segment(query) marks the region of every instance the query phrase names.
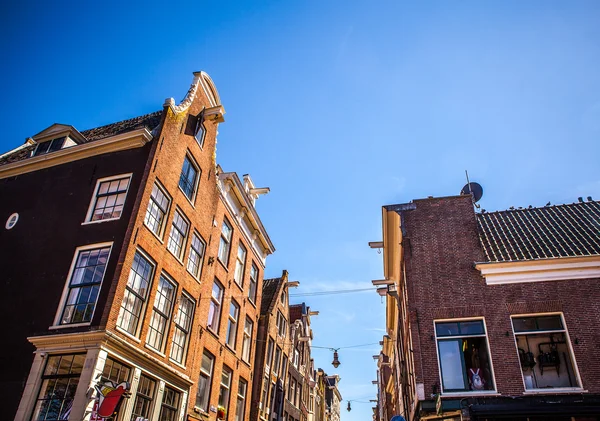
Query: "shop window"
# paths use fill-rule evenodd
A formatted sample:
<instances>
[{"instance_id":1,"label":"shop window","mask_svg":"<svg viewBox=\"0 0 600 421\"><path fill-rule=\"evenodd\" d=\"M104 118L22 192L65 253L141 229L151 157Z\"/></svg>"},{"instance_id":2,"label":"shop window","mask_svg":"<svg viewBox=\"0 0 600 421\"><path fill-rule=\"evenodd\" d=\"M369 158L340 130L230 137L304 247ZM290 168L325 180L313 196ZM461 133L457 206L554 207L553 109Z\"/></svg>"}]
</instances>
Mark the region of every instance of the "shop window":
<instances>
[{"instance_id":1,"label":"shop window","mask_svg":"<svg viewBox=\"0 0 600 421\"><path fill-rule=\"evenodd\" d=\"M453 392L474 392L491 391L495 389L485 328L483 320L466 320L461 321L435 322L435 329L442 386L442 392L446 393Z\"/></svg>"},{"instance_id":2,"label":"shop window","mask_svg":"<svg viewBox=\"0 0 600 421\"><path fill-rule=\"evenodd\" d=\"M513 317L512 320L522 373L526 390L561 388L575 388L580 387L572 353L567 334L561 315L543 315L541 316Z\"/></svg>"}]
</instances>

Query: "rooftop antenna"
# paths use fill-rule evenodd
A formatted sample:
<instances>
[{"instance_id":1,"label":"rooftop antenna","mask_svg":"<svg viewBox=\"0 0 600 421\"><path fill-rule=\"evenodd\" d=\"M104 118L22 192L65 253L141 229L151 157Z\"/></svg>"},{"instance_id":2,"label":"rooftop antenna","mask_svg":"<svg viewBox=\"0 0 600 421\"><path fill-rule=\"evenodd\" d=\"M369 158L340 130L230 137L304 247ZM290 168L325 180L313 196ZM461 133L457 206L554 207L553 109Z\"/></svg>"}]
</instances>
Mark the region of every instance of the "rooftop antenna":
<instances>
[{"instance_id":1,"label":"rooftop antenna","mask_svg":"<svg viewBox=\"0 0 600 421\"><path fill-rule=\"evenodd\" d=\"M473 205L478 209L480 208L480 205L477 205L477 203L481 198L483 194L483 190L482 186L478 183L474 182L470 182L467 169L465 171L467 183L462 189L460 193L462 195L467 195L467 194L471 195Z\"/></svg>"}]
</instances>

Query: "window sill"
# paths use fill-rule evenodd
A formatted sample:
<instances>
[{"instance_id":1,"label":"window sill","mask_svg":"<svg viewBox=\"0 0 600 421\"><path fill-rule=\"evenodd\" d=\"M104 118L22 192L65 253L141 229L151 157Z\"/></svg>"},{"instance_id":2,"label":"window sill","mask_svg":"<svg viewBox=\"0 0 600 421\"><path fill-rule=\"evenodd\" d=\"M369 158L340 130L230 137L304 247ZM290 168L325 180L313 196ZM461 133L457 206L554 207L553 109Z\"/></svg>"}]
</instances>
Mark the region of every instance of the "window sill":
<instances>
[{"instance_id":1,"label":"window sill","mask_svg":"<svg viewBox=\"0 0 600 421\"><path fill-rule=\"evenodd\" d=\"M183 260L177 256L167 247L167 249L172 256L183 266L184 264Z\"/></svg>"},{"instance_id":2,"label":"window sill","mask_svg":"<svg viewBox=\"0 0 600 421\"><path fill-rule=\"evenodd\" d=\"M217 259L217 260L225 270L227 272L229 272L229 270L226 264L223 262L221 260L218 256Z\"/></svg>"},{"instance_id":3,"label":"window sill","mask_svg":"<svg viewBox=\"0 0 600 421\"><path fill-rule=\"evenodd\" d=\"M235 282L233 282L240 290L241 291L243 292L243 284L238 283L235 279L234 277L233 281Z\"/></svg>"},{"instance_id":4,"label":"window sill","mask_svg":"<svg viewBox=\"0 0 600 421\"><path fill-rule=\"evenodd\" d=\"M137 343L141 343L141 339L135 336L123 329L116 325L115 330L124 335L128 338L136 342Z\"/></svg>"},{"instance_id":5,"label":"window sill","mask_svg":"<svg viewBox=\"0 0 600 421\"><path fill-rule=\"evenodd\" d=\"M170 357L169 356L169 361L172 363L185 370L186 368L187 370L186 366L178 362Z\"/></svg>"},{"instance_id":6,"label":"window sill","mask_svg":"<svg viewBox=\"0 0 600 421\"><path fill-rule=\"evenodd\" d=\"M231 347L229 344L225 344L226 347L232 354L237 355L236 352L235 348Z\"/></svg>"},{"instance_id":7,"label":"window sill","mask_svg":"<svg viewBox=\"0 0 600 421\"><path fill-rule=\"evenodd\" d=\"M471 397L476 396L501 396L501 394L494 390L489 390L491 391L469 391L447 392L442 392L441 396L444 397L450 397L467 396Z\"/></svg>"},{"instance_id":8,"label":"window sill","mask_svg":"<svg viewBox=\"0 0 600 421\"><path fill-rule=\"evenodd\" d=\"M145 342L144 347L161 356L164 358L166 358L166 355L158 350L154 348L150 345L147 342L146 344Z\"/></svg>"},{"instance_id":9,"label":"window sill","mask_svg":"<svg viewBox=\"0 0 600 421\"><path fill-rule=\"evenodd\" d=\"M243 359L240 359L240 361L246 365L250 368L251 368L251 366L250 362L247 361Z\"/></svg>"},{"instance_id":10,"label":"window sill","mask_svg":"<svg viewBox=\"0 0 600 421\"><path fill-rule=\"evenodd\" d=\"M164 245L164 240L149 227L145 223L143 224L147 229L160 243Z\"/></svg>"},{"instance_id":11,"label":"window sill","mask_svg":"<svg viewBox=\"0 0 600 421\"><path fill-rule=\"evenodd\" d=\"M248 300L247 300L255 309L256 307L256 305L254 301L248 297Z\"/></svg>"},{"instance_id":12,"label":"window sill","mask_svg":"<svg viewBox=\"0 0 600 421\"><path fill-rule=\"evenodd\" d=\"M115 221L121 219L121 217L116 218L104 219L92 221L86 221L80 224L83 226L88 225L92 225L107 222Z\"/></svg>"},{"instance_id":13,"label":"window sill","mask_svg":"<svg viewBox=\"0 0 600 421\"><path fill-rule=\"evenodd\" d=\"M198 276L194 276L194 274L188 269L186 264L186 270L189 275L190 273L190 275L196 282L201 283L201 279L200 281L201 275L201 271L199 271Z\"/></svg>"},{"instance_id":14,"label":"window sill","mask_svg":"<svg viewBox=\"0 0 600 421\"><path fill-rule=\"evenodd\" d=\"M86 322L84 323L67 324L61 325L53 325L48 328L49 330L53 330L69 328L73 328L86 326L90 326L91 324L91 322Z\"/></svg>"},{"instance_id":15,"label":"window sill","mask_svg":"<svg viewBox=\"0 0 600 421\"><path fill-rule=\"evenodd\" d=\"M526 390L522 393L525 395L553 394L563 394L574 393L578 394L583 393L588 393L588 390L584 390L583 388L548 388L544 389L536 389Z\"/></svg>"}]
</instances>

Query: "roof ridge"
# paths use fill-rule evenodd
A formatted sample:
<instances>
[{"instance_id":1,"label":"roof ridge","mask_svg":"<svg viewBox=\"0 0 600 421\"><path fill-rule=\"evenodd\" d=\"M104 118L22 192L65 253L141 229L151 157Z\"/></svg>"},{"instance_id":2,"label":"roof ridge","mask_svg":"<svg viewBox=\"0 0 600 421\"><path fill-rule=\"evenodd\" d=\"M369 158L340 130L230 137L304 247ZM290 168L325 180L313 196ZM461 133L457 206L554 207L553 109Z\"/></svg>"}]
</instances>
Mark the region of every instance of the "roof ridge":
<instances>
[{"instance_id":1,"label":"roof ridge","mask_svg":"<svg viewBox=\"0 0 600 421\"><path fill-rule=\"evenodd\" d=\"M157 115L163 112L163 110L159 110L157 111L156 111L140 115L122 120L94 127L80 131L80 133L89 132L93 130L101 129L112 126L125 123L131 121L139 119L144 119L154 115Z\"/></svg>"},{"instance_id":2,"label":"roof ridge","mask_svg":"<svg viewBox=\"0 0 600 421\"><path fill-rule=\"evenodd\" d=\"M586 200L588 201L559 204L531 207L521 207L509 209L489 211L485 210L484 211L476 212L476 216L501 213L508 212L513 212L532 211L538 209L546 209L559 207L580 206L593 203L600 204L600 201L594 200Z\"/></svg>"}]
</instances>

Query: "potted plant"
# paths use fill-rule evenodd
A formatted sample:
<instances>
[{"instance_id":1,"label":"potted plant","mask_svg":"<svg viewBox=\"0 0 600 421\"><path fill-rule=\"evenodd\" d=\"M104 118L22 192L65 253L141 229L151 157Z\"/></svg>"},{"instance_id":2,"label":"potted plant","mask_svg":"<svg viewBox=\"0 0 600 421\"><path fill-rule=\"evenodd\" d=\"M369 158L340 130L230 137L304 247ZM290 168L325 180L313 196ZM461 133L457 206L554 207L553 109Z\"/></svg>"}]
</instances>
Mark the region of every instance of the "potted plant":
<instances>
[{"instance_id":1,"label":"potted plant","mask_svg":"<svg viewBox=\"0 0 600 421\"><path fill-rule=\"evenodd\" d=\"M217 419L221 420L225 419L226 414L226 410L225 407L221 406L218 406L217 411Z\"/></svg>"}]
</instances>

